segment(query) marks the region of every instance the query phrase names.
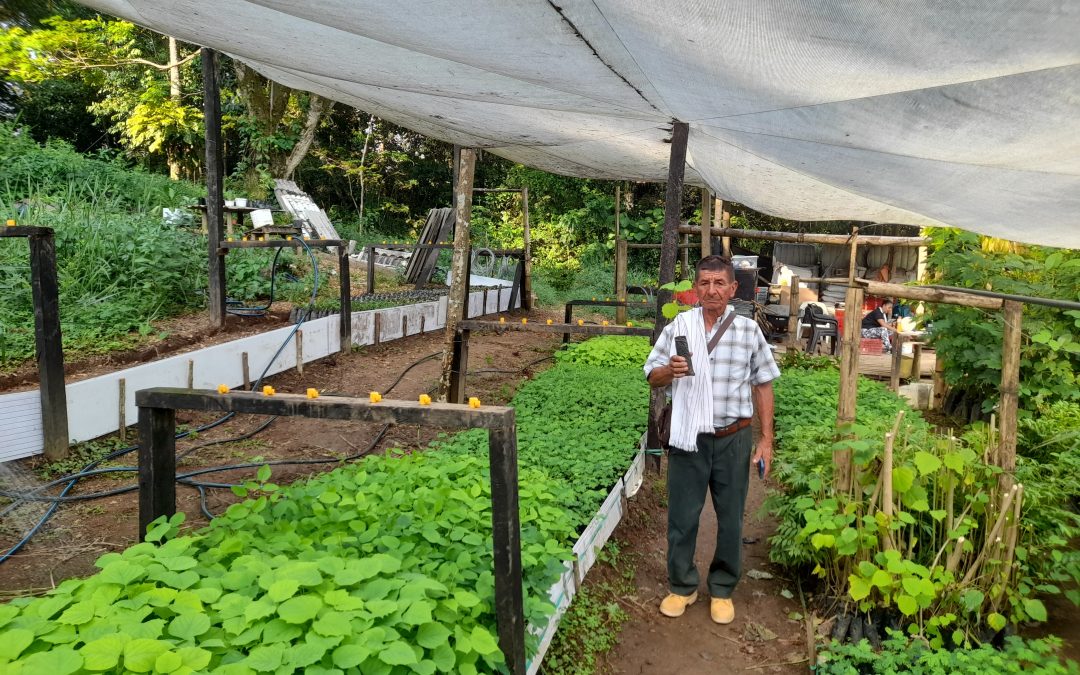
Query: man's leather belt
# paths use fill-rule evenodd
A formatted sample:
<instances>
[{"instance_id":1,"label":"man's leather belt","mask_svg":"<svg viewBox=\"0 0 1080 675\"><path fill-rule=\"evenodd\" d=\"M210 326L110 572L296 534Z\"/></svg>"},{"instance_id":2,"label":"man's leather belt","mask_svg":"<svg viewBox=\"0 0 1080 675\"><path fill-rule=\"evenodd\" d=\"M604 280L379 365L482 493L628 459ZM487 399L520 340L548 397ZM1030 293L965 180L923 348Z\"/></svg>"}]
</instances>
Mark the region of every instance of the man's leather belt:
<instances>
[{"instance_id":1,"label":"man's leather belt","mask_svg":"<svg viewBox=\"0 0 1080 675\"><path fill-rule=\"evenodd\" d=\"M714 428L713 435L716 437L726 437L744 429L750 426L752 421L750 418L742 418L731 424L723 427Z\"/></svg>"}]
</instances>

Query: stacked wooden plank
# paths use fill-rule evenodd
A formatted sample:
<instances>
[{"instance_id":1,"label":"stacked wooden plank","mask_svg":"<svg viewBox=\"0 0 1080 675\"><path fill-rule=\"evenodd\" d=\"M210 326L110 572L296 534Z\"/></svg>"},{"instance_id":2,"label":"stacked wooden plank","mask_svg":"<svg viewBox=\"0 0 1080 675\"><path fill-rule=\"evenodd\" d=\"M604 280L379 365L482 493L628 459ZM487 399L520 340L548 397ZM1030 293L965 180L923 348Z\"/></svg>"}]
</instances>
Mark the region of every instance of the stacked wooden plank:
<instances>
[{"instance_id":1,"label":"stacked wooden plank","mask_svg":"<svg viewBox=\"0 0 1080 675\"><path fill-rule=\"evenodd\" d=\"M439 208L429 210L428 217L417 241L418 246L445 243L453 231L455 220L454 210L450 208ZM405 274L406 282L421 285L429 282L439 255L439 249L431 249L417 248L410 259Z\"/></svg>"}]
</instances>

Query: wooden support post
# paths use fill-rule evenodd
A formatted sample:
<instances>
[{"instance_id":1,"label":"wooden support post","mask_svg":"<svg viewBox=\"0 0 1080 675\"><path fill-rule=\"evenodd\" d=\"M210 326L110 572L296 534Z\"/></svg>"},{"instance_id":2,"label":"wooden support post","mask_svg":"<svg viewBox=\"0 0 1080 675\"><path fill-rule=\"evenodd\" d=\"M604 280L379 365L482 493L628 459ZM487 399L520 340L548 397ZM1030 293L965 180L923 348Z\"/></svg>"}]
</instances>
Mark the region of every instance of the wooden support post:
<instances>
[{"instance_id":1,"label":"wooden support post","mask_svg":"<svg viewBox=\"0 0 1080 675\"><path fill-rule=\"evenodd\" d=\"M489 289L485 287L482 292L482 310L480 314L484 315L488 314L488 297ZM497 307L497 314L502 307ZM513 298L511 298L511 309L513 304ZM501 302L501 296L500 299Z\"/></svg>"},{"instance_id":2,"label":"wooden support post","mask_svg":"<svg viewBox=\"0 0 1080 675\"><path fill-rule=\"evenodd\" d=\"M848 278L849 284L853 283L856 276L858 235L859 229L857 226L853 226L850 241L849 271ZM861 305L857 308L851 308L845 304L845 311L850 311L854 313L856 309L861 310Z\"/></svg>"},{"instance_id":3,"label":"wooden support post","mask_svg":"<svg viewBox=\"0 0 1080 675\"><path fill-rule=\"evenodd\" d=\"M999 407L1000 431L1000 446L997 453L997 464L1002 470L999 479L999 486L1003 489L1013 486L1016 461L1019 377L1023 312L1023 306L1019 301L1005 300L1003 313L1004 327L1002 359L1001 396Z\"/></svg>"},{"instance_id":4,"label":"wooden support post","mask_svg":"<svg viewBox=\"0 0 1080 675\"><path fill-rule=\"evenodd\" d=\"M119 378L118 383L118 423L119 437L122 442L126 442L126 429L127 425L126 416L126 378Z\"/></svg>"},{"instance_id":5,"label":"wooden support post","mask_svg":"<svg viewBox=\"0 0 1080 675\"><path fill-rule=\"evenodd\" d=\"M187 389L194 389L194 360L188 358L187 365Z\"/></svg>"},{"instance_id":6,"label":"wooden support post","mask_svg":"<svg viewBox=\"0 0 1080 675\"><path fill-rule=\"evenodd\" d=\"M521 191L523 218L523 239L522 286L522 308L526 311L531 311L533 307L531 256L531 244L529 210L528 187L524 186Z\"/></svg>"},{"instance_id":7,"label":"wooden support post","mask_svg":"<svg viewBox=\"0 0 1080 675\"><path fill-rule=\"evenodd\" d=\"M669 168L665 199L665 214L660 261L659 278L660 287L675 280L675 266L678 248L679 236L678 232L682 199L688 131L688 123L676 121L673 125L672 137L670 147ZM659 289L657 299L654 335L654 342L668 322L661 312L662 305L672 300L673 294L671 290Z\"/></svg>"},{"instance_id":8,"label":"wooden support post","mask_svg":"<svg viewBox=\"0 0 1080 675\"><path fill-rule=\"evenodd\" d=\"M147 526L154 520L163 515L170 517L175 514L175 410L171 408L140 407L138 415L139 438L140 446L138 452L139 476L139 540L144 541Z\"/></svg>"},{"instance_id":9,"label":"wooden support post","mask_svg":"<svg viewBox=\"0 0 1080 675\"><path fill-rule=\"evenodd\" d=\"M298 375L303 376L304 365L303 346L303 330L297 330L294 335L295 353L295 368Z\"/></svg>"},{"instance_id":10,"label":"wooden support post","mask_svg":"<svg viewBox=\"0 0 1080 675\"><path fill-rule=\"evenodd\" d=\"M923 343L917 341L912 343L912 357L910 381L916 383L920 382L921 378L921 360Z\"/></svg>"},{"instance_id":11,"label":"wooden support post","mask_svg":"<svg viewBox=\"0 0 1080 675\"><path fill-rule=\"evenodd\" d=\"M340 294L339 351L344 354L351 350L352 342L352 296L350 274L350 265L348 251L346 246L337 246L339 272Z\"/></svg>"},{"instance_id":12,"label":"wooden support post","mask_svg":"<svg viewBox=\"0 0 1080 675\"><path fill-rule=\"evenodd\" d=\"M382 312L375 312L373 320L374 327L373 342L373 346L379 345L381 340L382 318Z\"/></svg>"},{"instance_id":13,"label":"wooden support post","mask_svg":"<svg viewBox=\"0 0 1080 675\"><path fill-rule=\"evenodd\" d=\"M892 341L893 349L891 363L889 389L895 392L898 391L900 384L902 364L902 358L903 336L897 333L892 336Z\"/></svg>"},{"instance_id":14,"label":"wooden support post","mask_svg":"<svg viewBox=\"0 0 1080 675\"><path fill-rule=\"evenodd\" d=\"M366 284L365 293L370 294L374 293L375 287L375 247L372 245L365 246L367 255Z\"/></svg>"},{"instance_id":15,"label":"wooden support post","mask_svg":"<svg viewBox=\"0 0 1080 675\"><path fill-rule=\"evenodd\" d=\"M800 278L794 275L791 279L791 291L789 295L788 343L788 348L798 351L800 347L800 340L798 324L799 320L800 296Z\"/></svg>"},{"instance_id":16,"label":"wooden support post","mask_svg":"<svg viewBox=\"0 0 1080 675\"><path fill-rule=\"evenodd\" d=\"M246 391L251 389L251 385L249 365L249 359L248 352L242 352L241 356L242 364L242 374L244 386L244 390Z\"/></svg>"},{"instance_id":17,"label":"wooden support post","mask_svg":"<svg viewBox=\"0 0 1080 675\"><path fill-rule=\"evenodd\" d=\"M692 275L689 270L689 234L681 234L680 262L680 266L679 279L692 279Z\"/></svg>"},{"instance_id":18,"label":"wooden support post","mask_svg":"<svg viewBox=\"0 0 1080 675\"><path fill-rule=\"evenodd\" d=\"M447 399L447 403L464 403L467 399L465 395L466 380L468 364L468 344L470 336L470 330L461 330L456 333L453 345L450 384Z\"/></svg>"},{"instance_id":19,"label":"wooden support post","mask_svg":"<svg viewBox=\"0 0 1080 675\"><path fill-rule=\"evenodd\" d=\"M860 325L857 312L845 319L843 341L841 347L841 355L837 425L842 434L849 425L854 424L856 409L860 332ZM852 489L854 476L851 449L834 451L834 484L837 491L847 493ZM862 307L864 291L859 287L849 287L846 297L845 307Z\"/></svg>"},{"instance_id":20,"label":"wooden support post","mask_svg":"<svg viewBox=\"0 0 1080 675\"><path fill-rule=\"evenodd\" d=\"M457 342L459 338L457 324L468 315L471 247L470 240L470 230L476 150L472 148L460 148L455 145L455 183L454 187L455 233L451 274L452 280L447 310L439 394L441 400L450 400L454 370L453 366Z\"/></svg>"},{"instance_id":21,"label":"wooden support post","mask_svg":"<svg viewBox=\"0 0 1080 675\"><path fill-rule=\"evenodd\" d=\"M700 245L701 259L712 254L711 237L710 232L712 225L712 206L713 200L708 188L702 188L701 197L701 213L702 233Z\"/></svg>"},{"instance_id":22,"label":"wooden support post","mask_svg":"<svg viewBox=\"0 0 1080 675\"><path fill-rule=\"evenodd\" d=\"M569 302L565 304L564 311L564 324L570 325L572 320L573 305ZM562 344L569 344L571 335L569 332L563 333Z\"/></svg>"},{"instance_id":23,"label":"wooden support post","mask_svg":"<svg viewBox=\"0 0 1080 675\"><path fill-rule=\"evenodd\" d=\"M932 387L933 389L931 399L930 408L934 410L941 411L943 407L946 387L943 374L944 372L944 361L936 355L934 370L932 376Z\"/></svg>"},{"instance_id":24,"label":"wooden support post","mask_svg":"<svg viewBox=\"0 0 1080 675\"><path fill-rule=\"evenodd\" d=\"M401 318L401 328L402 338L408 337L408 319L407 315L403 312Z\"/></svg>"},{"instance_id":25,"label":"wooden support post","mask_svg":"<svg viewBox=\"0 0 1080 675\"><path fill-rule=\"evenodd\" d=\"M526 675L525 627L522 580L523 573L521 555L516 428L512 412L507 426L489 429L489 461L491 486L496 618L499 644L511 673L515 675Z\"/></svg>"},{"instance_id":26,"label":"wooden support post","mask_svg":"<svg viewBox=\"0 0 1080 675\"><path fill-rule=\"evenodd\" d=\"M39 389L44 441L44 453L47 460L52 461L67 459L69 452L68 419L60 319L54 236L52 230L42 228L42 232L28 236L30 258L32 299L34 304L35 339L39 380Z\"/></svg>"},{"instance_id":27,"label":"wooden support post","mask_svg":"<svg viewBox=\"0 0 1080 675\"><path fill-rule=\"evenodd\" d=\"M615 297L617 301L625 303L627 299L627 259L628 255L627 242L622 239L616 239L615 293ZM615 319L617 324L624 325L628 319L626 304L616 307L615 312Z\"/></svg>"},{"instance_id":28,"label":"wooden support post","mask_svg":"<svg viewBox=\"0 0 1080 675\"><path fill-rule=\"evenodd\" d=\"M730 202L717 199L716 202L716 211L720 219L720 227L726 229L730 227L730 222L731 214L729 208ZM731 244L731 237L725 234L722 238L722 252L723 256L730 259L732 255Z\"/></svg>"},{"instance_id":29,"label":"wooden support post","mask_svg":"<svg viewBox=\"0 0 1080 675\"><path fill-rule=\"evenodd\" d=\"M208 243L208 308L212 326L219 328L224 326L226 315L226 294L225 255L220 249L223 227L223 178L224 170L221 131L221 115L217 51L203 47L201 52L204 92L205 153L207 191L206 208Z\"/></svg>"}]
</instances>

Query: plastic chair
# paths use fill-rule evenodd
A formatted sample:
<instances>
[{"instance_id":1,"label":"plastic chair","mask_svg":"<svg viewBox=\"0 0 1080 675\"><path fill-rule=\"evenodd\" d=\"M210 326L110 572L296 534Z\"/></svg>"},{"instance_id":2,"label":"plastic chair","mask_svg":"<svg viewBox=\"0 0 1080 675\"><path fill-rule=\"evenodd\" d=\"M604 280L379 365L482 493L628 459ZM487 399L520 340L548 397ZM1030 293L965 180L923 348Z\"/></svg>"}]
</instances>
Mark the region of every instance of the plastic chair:
<instances>
[{"instance_id":1,"label":"plastic chair","mask_svg":"<svg viewBox=\"0 0 1080 675\"><path fill-rule=\"evenodd\" d=\"M803 321L812 328L807 345L807 353L815 354L820 341L824 338L832 338L832 354L836 355L839 351L839 338L838 321L834 318L827 315L818 306L811 304L806 307Z\"/></svg>"}]
</instances>

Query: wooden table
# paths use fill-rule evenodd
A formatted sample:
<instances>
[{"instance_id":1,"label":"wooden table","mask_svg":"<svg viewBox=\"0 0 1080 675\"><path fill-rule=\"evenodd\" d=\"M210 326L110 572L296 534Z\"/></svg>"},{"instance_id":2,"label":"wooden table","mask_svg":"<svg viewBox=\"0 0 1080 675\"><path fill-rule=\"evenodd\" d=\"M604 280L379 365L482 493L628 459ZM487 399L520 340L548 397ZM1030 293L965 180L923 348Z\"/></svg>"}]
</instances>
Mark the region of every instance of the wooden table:
<instances>
[{"instance_id":1,"label":"wooden table","mask_svg":"<svg viewBox=\"0 0 1080 675\"><path fill-rule=\"evenodd\" d=\"M234 237L234 226L238 226L243 222L244 216L256 210L264 209L267 207L247 206L233 206L223 205L223 209L224 223L226 227L226 237ZM205 204L199 204L188 207L194 210L200 212L202 220L202 231L204 234L208 232L207 223L207 208Z\"/></svg>"}]
</instances>

